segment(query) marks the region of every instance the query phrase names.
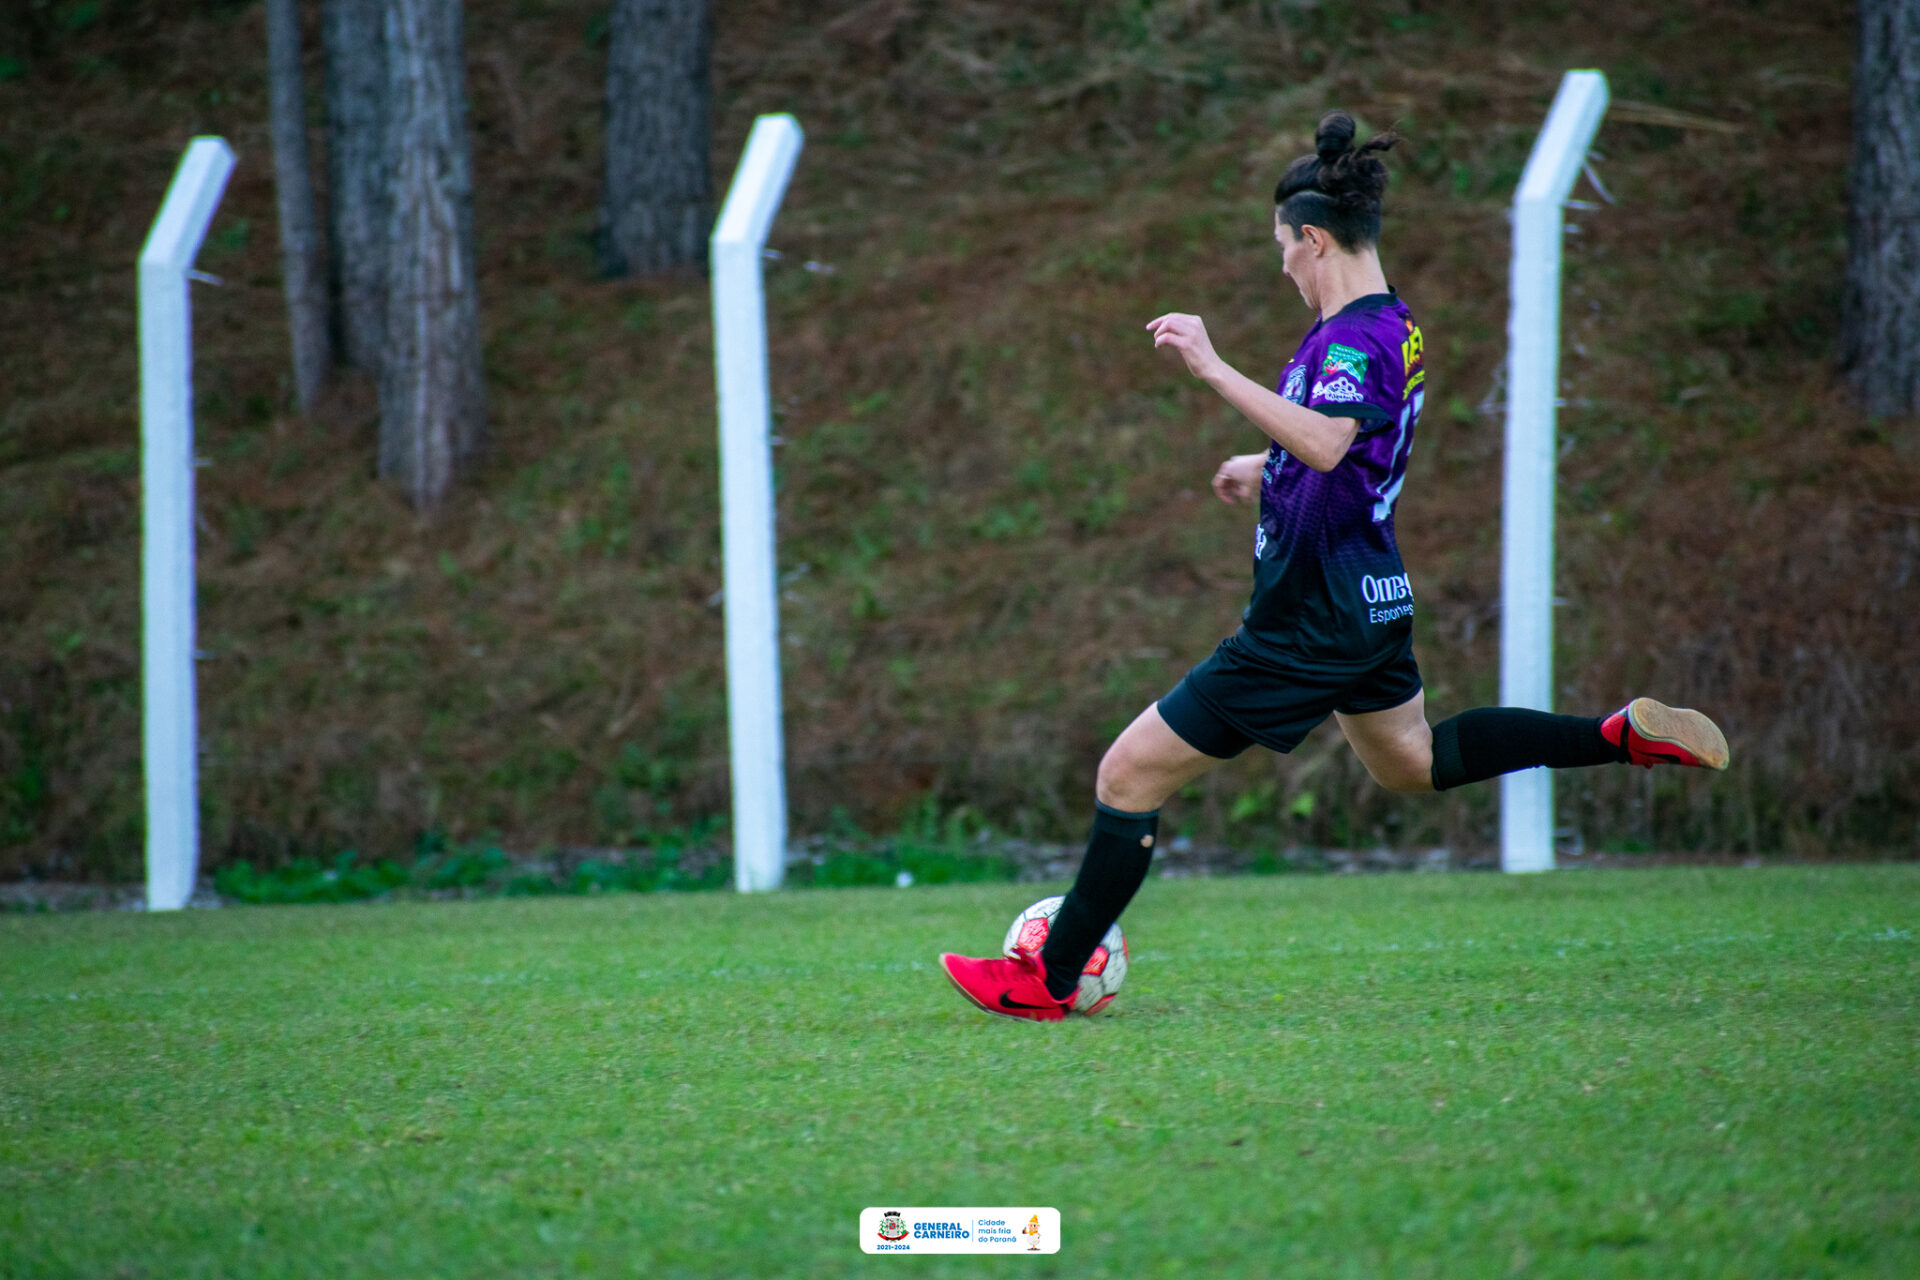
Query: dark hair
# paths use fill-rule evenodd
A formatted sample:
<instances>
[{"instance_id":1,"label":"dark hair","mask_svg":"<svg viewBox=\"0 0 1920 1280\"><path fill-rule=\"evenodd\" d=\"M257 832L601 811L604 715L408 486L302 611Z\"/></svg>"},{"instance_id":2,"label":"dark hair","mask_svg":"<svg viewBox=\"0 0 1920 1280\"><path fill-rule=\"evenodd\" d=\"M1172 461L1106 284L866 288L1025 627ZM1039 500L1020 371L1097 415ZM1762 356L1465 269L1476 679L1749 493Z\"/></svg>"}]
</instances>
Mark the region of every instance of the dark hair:
<instances>
[{"instance_id":1,"label":"dark hair","mask_svg":"<svg viewBox=\"0 0 1920 1280\"><path fill-rule=\"evenodd\" d=\"M1322 116L1316 131L1315 154L1300 157L1289 166L1276 186L1274 200L1282 220L1298 235L1304 226L1315 225L1327 230L1344 250L1351 251L1376 244L1380 234L1381 206L1388 179L1386 165L1370 153L1387 151L1401 139L1390 130L1355 148L1357 127L1351 114L1336 109Z\"/></svg>"}]
</instances>

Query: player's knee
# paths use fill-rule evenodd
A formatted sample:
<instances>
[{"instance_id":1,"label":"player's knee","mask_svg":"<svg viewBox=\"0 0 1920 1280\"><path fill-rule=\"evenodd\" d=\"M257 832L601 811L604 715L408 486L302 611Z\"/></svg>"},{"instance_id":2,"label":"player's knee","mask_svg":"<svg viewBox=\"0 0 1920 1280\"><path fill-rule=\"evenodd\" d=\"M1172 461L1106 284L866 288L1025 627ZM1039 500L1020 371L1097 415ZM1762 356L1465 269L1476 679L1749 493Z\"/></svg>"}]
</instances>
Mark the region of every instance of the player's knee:
<instances>
[{"instance_id":1,"label":"player's knee","mask_svg":"<svg viewBox=\"0 0 1920 1280\"><path fill-rule=\"evenodd\" d=\"M1100 760L1096 776L1096 789L1103 802L1107 796L1118 790L1124 790L1131 779L1131 772L1120 744L1116 743L1109 747Z\"/></svg>"},{"instance_id":2,"label":"player's knee","mask_svg":"<svg viewBox=\"0 0 1920 1280\"><path fill-rule=\"evenodd\" d=\"M1433 790L1430 753L1409 752L1383 759L1364 761L1369 773L1377 784L1390 791L1403 794L1428 792Z\"/></svg>"},{"instance_id":3,"label":"player's knee","mask_svg":"<svg viewBox=\"0 0 1920 1280\"><path fill-rule=\"evenodd\" d=\"M1115 742L1103 756L1096 775L1096 792L1099 800L1112 807L1130 811L1158 807L1147 793L1147 778L1121 742Z\"/></svg>"},{"instance_id":4,"label":"player's knee","mask_svg":"<svg viewBox=\"0 0 1920 1280\"><path fill-rule=\"evenodd\" d=\"M1387 790L1402 794L1411 794L1433 791L1430 775L1423 771L1400 770L1374 771L1375 780Z\"/></svg>"}]
</instances>

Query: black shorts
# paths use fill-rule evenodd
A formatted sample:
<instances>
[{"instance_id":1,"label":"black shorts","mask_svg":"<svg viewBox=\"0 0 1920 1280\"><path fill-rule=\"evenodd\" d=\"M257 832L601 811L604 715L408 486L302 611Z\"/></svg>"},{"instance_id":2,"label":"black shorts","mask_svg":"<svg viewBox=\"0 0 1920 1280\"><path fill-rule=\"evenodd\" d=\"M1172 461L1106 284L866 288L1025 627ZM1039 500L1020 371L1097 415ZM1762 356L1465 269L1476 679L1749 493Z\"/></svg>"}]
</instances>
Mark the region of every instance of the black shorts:
<instances>
[{"instance_id":1,"label":"black shorts","mask_svg":"<svg viewBox=\"0 0 1920 1280\"><path fill-rule=\"evenodd\" d=\"M1180 683L1157 703L1162 718L1183 740L1203 754L1224 759L1235 757L1254 742L1280 753L1289 752L1331 713L1362 714L1392 709L1412 699L1423 687L1410 640L1373 663L1334 663L1277 655L1253 648L1239 633L1224 640L1210 657L1190 670Z\"/></svg>"}]
</instances>

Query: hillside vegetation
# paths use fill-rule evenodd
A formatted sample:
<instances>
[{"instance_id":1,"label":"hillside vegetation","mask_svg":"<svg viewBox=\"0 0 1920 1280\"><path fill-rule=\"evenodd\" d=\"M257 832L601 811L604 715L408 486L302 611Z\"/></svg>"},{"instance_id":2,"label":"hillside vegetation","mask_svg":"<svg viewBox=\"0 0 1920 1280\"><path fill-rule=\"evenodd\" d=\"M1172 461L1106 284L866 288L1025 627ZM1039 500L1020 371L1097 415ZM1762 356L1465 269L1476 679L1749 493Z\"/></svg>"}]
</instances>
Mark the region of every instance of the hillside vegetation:
<instances>
[{"instance_id":1,"label":"hillside vegetation","mask_svg":"<svg viewBox=\"0 0 1920 1280\"><path fill-rule=\"evenodd\" d=\"M1832 369L1843 235L1852 10L1832 3L1561 6L1193 0L1091 4L884 0L855 7L721 0L718 10L716 171L724 181L755 113L791 109L810 139L776 229L769 285L779 476L788 760L796 830L886 829L908 812L947 814L949 828L1070 839L1083 829L1093 766L1109 737L1235 626L1247 587L1252 517L1207 495L1217 460L1262 440L1140 332L1162 310L1201 312L1226 357L1260 378L1275 375L1309 321L1270 244L1270 186L1330 105L1402 130L1382 256L1425 328L1432 394L1397 519L1419 606L1416 641L1436 717L1495 698L1507 200L1563 69L1604 68L1617 102L1597 144L1611 205L1583 186L1567 244L1557 667L1561 709L1604 712L1642 691L1712 711L1734 744L1723 778L1609 769L1564 779L1562 823L1588 847L1753 853L1908 850L1920 828L1919 473L1910 425L1867 422L1836 388ZM207 858L215 863L492 838L513 849L724 836L726 777L711 356L704 279L603 283L592 273L605 5L601 0L468 0L469 70L492 454L443 515L423 524L374 480L370 391L349 382L313 421L292 415L267 136L263 11L232 0L38 4L0 24L0 619L0 873L127 879L139 861L138 458L132 262L180 148L196 132L227 135L241 162L201 263L228 284L196 290L202 711ZM1174 830L1239 846L1487 846L1496 790L1400 800L1375 790L1329 725L1287 760L1252 752L1175 802Z\"/></svg>"}]
</instances>

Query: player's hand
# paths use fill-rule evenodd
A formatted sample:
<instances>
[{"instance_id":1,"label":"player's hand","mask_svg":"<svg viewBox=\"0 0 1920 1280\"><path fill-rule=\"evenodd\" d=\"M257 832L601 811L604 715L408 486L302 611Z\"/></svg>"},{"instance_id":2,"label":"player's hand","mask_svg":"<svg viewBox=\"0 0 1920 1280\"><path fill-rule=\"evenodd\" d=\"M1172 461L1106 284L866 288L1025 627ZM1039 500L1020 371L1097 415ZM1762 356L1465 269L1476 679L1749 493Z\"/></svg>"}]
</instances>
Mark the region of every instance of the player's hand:
<instances>
[{"instance_id":1,"label":"player's hand","mask_svg":"<svg viewBox=\"0 0 1920 1280\"><path fill-rule=\"evenodd\" d=\"M1263 452L1232 457L1222 462L1212 478L1212 490L1222 502L1231 505L1238 503L1258 501L1261 492L1262 474L1266 457Z\"/></svg>"},{"instance_id":2,"label":"player's hand","mask_svg":"<svg viewBox=\"0 0 1920 1280\"><path fill-rule=\"evenodd\" d=\"M1170 347L1179 352L1191 374L1202 379L1208 378L1221 362L1216 354L1200 317L1181 313L1168 313L1153 320L1145 327L1153 335L1155 348Z\"/></svg>"}]
</instances>

